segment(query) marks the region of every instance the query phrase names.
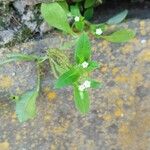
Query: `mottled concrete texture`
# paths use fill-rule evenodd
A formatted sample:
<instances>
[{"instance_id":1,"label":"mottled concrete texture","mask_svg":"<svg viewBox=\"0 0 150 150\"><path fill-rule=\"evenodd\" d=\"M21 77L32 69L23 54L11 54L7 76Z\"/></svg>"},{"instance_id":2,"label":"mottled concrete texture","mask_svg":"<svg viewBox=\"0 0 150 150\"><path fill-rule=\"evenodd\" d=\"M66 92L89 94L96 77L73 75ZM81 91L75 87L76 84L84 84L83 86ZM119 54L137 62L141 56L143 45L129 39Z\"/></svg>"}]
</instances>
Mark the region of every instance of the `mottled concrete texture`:
<instances>
[{"instance_id":1,"label":"mottled concrete texture","mask_svg":"<svg viewBox=\"0 0 150 150\"><path fill-rule=\"evenodd\" d=\"M93 49L93 58L103 64L101 68L95 71L93 75L96 79L103 81L104 85L102 89L94 90L90 92L91 100L91 112L85 116L81 116L75 109L73 99L70 88L57 91L53 90L53 78L51 74L49 77L49 70L47 66L45 67L47 71L44 72L41 95L37 101L37 105L38 113L35 119L22 124L18 122L14 109L14 104L7 98L15 93L19 94L34 87L36 76L35 64L27 62L23 63L12 63L1 68L0 69L0 150L82 150L150 150L150 103L149 99L150 75L150 20L133 20L121 25L127 27L134 29L137 33L136 37L131 42L120 44L112 44L106 41L92 39ZM0 59L3 59L5 54L9 52L22 51L20 52L42 54L49 47L59 47L68 38L63 38L58 35L50 35L52 36L41 41L27 43L10 49L0 49Z\"/></svg>"}]
</instances>

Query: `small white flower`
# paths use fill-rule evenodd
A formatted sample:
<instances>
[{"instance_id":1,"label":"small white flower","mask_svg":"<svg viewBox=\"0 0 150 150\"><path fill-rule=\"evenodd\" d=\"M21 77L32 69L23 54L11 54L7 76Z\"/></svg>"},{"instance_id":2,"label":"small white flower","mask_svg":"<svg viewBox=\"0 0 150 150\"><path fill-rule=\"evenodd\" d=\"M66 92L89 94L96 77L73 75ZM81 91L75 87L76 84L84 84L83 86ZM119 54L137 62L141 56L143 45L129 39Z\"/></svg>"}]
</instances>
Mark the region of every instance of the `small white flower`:
<instances>
[{"instance_id":1,"label":"small white flower","mask_svg":"<svg viewBox=\"0 0 150 150\"><path fill-rule=\"evenodd\" d=\"M89 64L87 64L89 63L85 61L81 64L83 68L87 68Z\"/></svg>"},{"instance_id":2,"label":"small white flower","mask_svg":"<svg viewBox=\"0 0 150 150\"><path fill-rule=\"evenodd\" d=\"M85 88L90 88L91 84L91 82L87 80L83 83L83 84Z\"/></svg>"},{"instance_id":3,"label":"small white flower","mask_svg":"<svg viewBox=\"0 0 150 150\"><path fill-rule=\"evenodd\" d=\"M99 35L100 35L104 32L100 29L102 28L98 28L97 30L96 28L96 34Z\"/></svg>"},{"instance_id":4,"label":"small white flower","mask_svg":"<svg viewBox=\"0 0 150 150\"><path fill-rule=\"evenodd\" d=\"M74 18L75 22L79 22L80 18L77 16Z\"/></svg>"},{"instance_id":5,"label":"small white flower","mask_svg":"<svg viewBox=\"0 0 150 150\"><path fill-rule=\"evenodd\" d=\"M91 84L91 82L87 80L85 81L84 82L84 83L80 85L79 85L78 89L80 90L78 91L83 91L88 88L90 88Z\"/></svg>"},{"instance_id":6,"label":"small white flower","mask_svg":"<svg viewBox=\"0 0 150 150\"><path fill-rule=\"evenodd\" d=\"M79 89L79 91L84 91L85 90L85 86L83 84L78 87Z\"/></svg>"}]
</instances>

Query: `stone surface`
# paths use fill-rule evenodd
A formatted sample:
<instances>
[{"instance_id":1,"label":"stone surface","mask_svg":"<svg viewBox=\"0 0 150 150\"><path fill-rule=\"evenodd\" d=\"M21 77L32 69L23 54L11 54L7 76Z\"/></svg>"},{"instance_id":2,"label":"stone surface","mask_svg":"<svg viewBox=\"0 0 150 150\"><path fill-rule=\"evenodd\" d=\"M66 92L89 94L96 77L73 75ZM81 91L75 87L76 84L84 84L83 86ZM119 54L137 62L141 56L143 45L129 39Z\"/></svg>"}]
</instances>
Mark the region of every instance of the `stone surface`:
<instances>
[{"instance_id":1,"label":"stone surface","mask_svg":"<svg viewBox=\"0 0 150 150\"><path fill-rule=\"evenodd\" d=\"M24 2L20 1L15 1L13 4L13 5L17 10L20 14L23 14L25 10L26 4Z\"/></svg>"},{"instance_id":2,"label":"stone surface","mask_svg":"<svg viewBox=\"0 0 150 150\"><path fill-rule=\"evenodd\" d=\"M6 44L12 41L14 37L14 31L12 30L2 30L4 31L0 31L0 45Z\"/></svg>"},{"instance_id":3,"label":"stone surface","mask_svg":"<svg viewBox=\"0 0 150 150\"><path fill-rule=\"evenodd\" d=\"M72 91L70 88L55 91L53 87L54 79L49 70L48 64L44 67L43 74L41 93L37 101L37 106L38 112L36 118L25 123L20 124L17 119L14 109L15 104L10 100L8 99L11 95L24 93L23 92L31 89L35 86L36 74L35 63L25 62L11 63L0 68L0 145L3 149L18 150L50 150L71 150L146 150L150 150L150 100L149 102L150 72L150 20L133 20L121 25L122 26L131 28L137 32L136 37L128 43L117 44L113 44L109 42L97 39L91 38L93 49L93 58L102 64L101 68L97 70L93 73L93 77L103 82L104 86L100 89L90 91L91 101L91 110L87 115L83 116L76 111L73 100ZM6 48L0 49L0 59L2 60L8 52L17 52L32 53L42 55L49 48L54 48L59 47L66 41L70 41L70 37L62 36L56 33L57 34L52 34L46 39L34 42L27 43L16 46L12 48ZM68 52L73 51L68 49ZM142 41L144 38L145 42Z\"/></svg>"},{"instance_id":4,"label":"stone surface","mask_svg":"<svg viewBox=\"0 0 150 150\"><path fill-rule=\"evenodd\" d=\"M44 22L40 25L40 33L43 34L49 31L52 31L53 27L49 27L48 23Z\"/></svg>"}]
</instances>

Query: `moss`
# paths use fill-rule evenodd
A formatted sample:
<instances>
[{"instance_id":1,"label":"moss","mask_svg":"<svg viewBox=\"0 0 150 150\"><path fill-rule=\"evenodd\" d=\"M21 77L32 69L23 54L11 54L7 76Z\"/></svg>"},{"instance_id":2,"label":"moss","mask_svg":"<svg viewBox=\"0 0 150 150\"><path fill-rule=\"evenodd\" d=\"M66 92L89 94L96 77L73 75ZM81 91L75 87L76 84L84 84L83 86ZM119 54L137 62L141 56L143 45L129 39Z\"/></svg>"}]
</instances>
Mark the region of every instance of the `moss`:
<instances>
[{"instance_id":1,"label":"moss","mask_svg":"<svg viewBox=\"0 0 150 150\"><path fill-rule=\"evenodd\" d=\"M49 101L54 100L56 97L57 96L55 92L51 91L47 93L47 97Z\"/></svg>"},{"instance_id":2,"label":"moss","mask_svg":"<svg viewBox=\"0 0 150 150\"><path fill-rule=\"evenodd\" d=\"M137 113L136 115L131 122L123 123L120 125L118 135L118 142L120 143L122 150L133 149L133 150L137 149L140 150L144 150L148 149L149 143L148 139L145 135L145 133L149 131L150 121L150 120L149 116L144 116L143 118L141 111L138 115Z\"/></svg>"},{"instance_id":3,"label":"moss","mask_svg":"<svg viewBox=\"0 0 150 150\"><path fill-rule=\"evenodd\" d=\"M123 110L118 108L114 111L114 114L116 118L123 117Z\"/></svg>"},{"instance_id":4,"label":"moss","mask_svg":"<svg viewBox=\"0 0 150 150\"><path fill-rule=\"evenodd\" d=\"M140 62L150 62L150 53L149 49L145 49L139 54L138 59Z\"/></svg>"},{"instance_id":5,"label":"moss","mask_svg":"<svg viewBox=\"0 0 150 150\"><path fill-rule=\"evenodd\" d=\"M119 68L115 67L112 69L112 74L115 75L119 72Z\"/></svg>"},{"instance_id":6,"label":"moss","mask_svg":"<svg viewBox=\"0 0 150 150\"><path fill-rule=\"evenodd\" d=\"M121 49L121 50L123 54L127 54L133 51L134 49L134 47L132 43L128 43L124 45Z\"/></svg>"},{"instance_id":7,"label":"moss","mask_svg":"<svg viewBox=\"0 0 150 150\"><path fill-rule=\"evenodd\" d=\"M106 121L112 121L112 115L108 114L104 114L106 115L103 115L103 119Z\"/></svg>"},{"instance_id":8,"label":"moss","mask_svg":"<svg viewBox=\"0 0 150 150\"><path fill-rule=\"evenodd\" d=\"M47 98L50 102L51 101L54 100L57 96L56 92L52 91L49 87L45 87L44 90L44 94Z\"/></svg>"},{"instance_id":9,"label":"moss","mask_svg":"<svg viewBox=\"0 0 150 150\"><path fill-rule=\"evenodd\" d=\"M5 89L6 89L10 88L13 84L13 79L12 81L11 77L7 76L3 75L5 76L1 76L0 79L0 88Z\"/></svg>"},{"instance_id":10,"label":"moss","mask_svg":"<svg viewBox=\"0 0 150 150\"><path fill-rule=\"evenodd\" d=\"M9 150L9 144L6 140L5 142L0 143L0 149L3 150Z\"/></svg>"},{"instance_id":11,"label":"moss","mask_svg":"<svg viewBox=\"0 0 150 150\"><path fill-rule=\"evenodd\" d=\"M52 133L58 135L60 135L66 132L67 132L67 131L69 127L69 122L65 122L63 123L59 126L52 127L51 130Z\"/></svg>"},{"instance_id":12,"label":"moss","mask_svg":"<svg viewBox=\"0 0 150 150\"><path fill-rule=\"evenodd\" d=\"M120 83L127 83L128 79L128 76L123 74L121 75L120 75L115 78L115 82Z\"/></svg>"}]
</instances>

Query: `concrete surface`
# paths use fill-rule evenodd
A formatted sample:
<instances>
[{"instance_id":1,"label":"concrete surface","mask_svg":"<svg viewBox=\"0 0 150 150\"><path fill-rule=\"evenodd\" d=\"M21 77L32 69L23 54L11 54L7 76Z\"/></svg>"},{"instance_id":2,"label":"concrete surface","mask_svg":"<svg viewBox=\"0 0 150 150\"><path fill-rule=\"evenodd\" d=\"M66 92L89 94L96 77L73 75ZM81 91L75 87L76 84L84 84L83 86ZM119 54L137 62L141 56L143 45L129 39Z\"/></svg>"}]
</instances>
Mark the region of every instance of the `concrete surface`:
<instances>
[{"instance_id":1,"label":"concrete surface","mask_svg":"<svg viewBox=\"0 0 150 150\"><path fill-rule=\"evenodd\" d=\"M50 75L48 67L46 66L43 72L42 89L41 94L37 101L37 105L38 113L35 119L22 124L18 122L14 109L14 103L8 99L10 95L19 94L25 91L33 88L36 80L36 75L35 64L27 62L12 63L1 68L0 69L0 150L150 150L150 100L149 102L150 73L150 19L145 20L135 20L127 22L121 25L136 30L137 34L133 40L127 43L119 44L112 44L106 41L91 39L93 47L93 59L103 63L102 67L94 72L93 77L99 80L103 81L104 85L102 89L94 90L90 91L91 101L91 112L85 116L81 116L76 110L74 106L73 97L70 88L56 91L53 88L54 78ZM61 36L58 34L54 34L43 40L23 44L9 49L5 48L0 50L0 59L3 59L6 53L11 52L20 52L42 54L49 47L59 47L64 41L68 41L70 37Z\"/></svg>"}]
</instances>

